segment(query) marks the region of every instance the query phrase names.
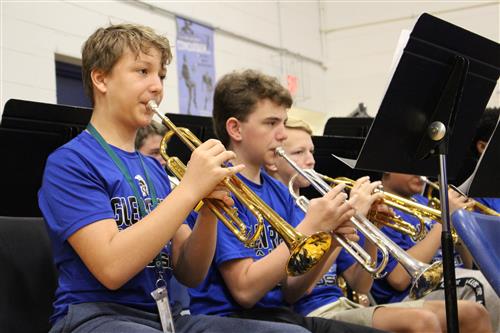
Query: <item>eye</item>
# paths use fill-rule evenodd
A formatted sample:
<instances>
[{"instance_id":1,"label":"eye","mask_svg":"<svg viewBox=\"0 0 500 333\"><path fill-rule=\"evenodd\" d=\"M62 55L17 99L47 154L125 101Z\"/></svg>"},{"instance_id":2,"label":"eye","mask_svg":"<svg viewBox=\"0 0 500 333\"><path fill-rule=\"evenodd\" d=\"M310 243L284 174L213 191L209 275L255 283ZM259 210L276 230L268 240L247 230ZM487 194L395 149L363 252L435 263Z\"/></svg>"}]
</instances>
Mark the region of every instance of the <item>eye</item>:
<instances>
[{"instance_id":1,"label":"eye","mask_svg":"<svg viewBox=\"0 0 500 333\"><path fill-rule=\"evenodd\" d=\"M148 74L148 70L145 68L140 68L139 70L138 68L138 73L142 75L146 75Z\"/></svg>"}]
</instances>

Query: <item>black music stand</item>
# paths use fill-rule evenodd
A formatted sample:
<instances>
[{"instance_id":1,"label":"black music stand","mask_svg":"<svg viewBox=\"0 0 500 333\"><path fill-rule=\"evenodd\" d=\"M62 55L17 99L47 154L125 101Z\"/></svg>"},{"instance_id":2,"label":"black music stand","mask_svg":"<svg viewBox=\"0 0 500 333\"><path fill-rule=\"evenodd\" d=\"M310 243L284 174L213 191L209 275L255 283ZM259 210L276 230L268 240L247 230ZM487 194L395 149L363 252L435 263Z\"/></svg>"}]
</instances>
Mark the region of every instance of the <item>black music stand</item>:
<instances>
[{"instance_id":1,"label":"black music stand","mask_svg":"<svg viewBox=\"0 0 500 333\"><path fill-rule=\"evenodd\" d=\"M500 184L500 161L498 157L500 156L500 118L486 148L481 156L479 161L472 175L460 189L470 197L500 197L500 189L498 185Z\"/></svg>"},{"instance_id":2,"label":"black music stand","mask_svg":"<svg viewBox=\"0 0 500 333\"><path fill-rule=\"evenodd\" d=\"M9 216L40 217L41 213L38 207L37 193L41 185L43 171L47 157L56 149L80 133L85 127L90 119L92 109L61 105L57 105L23 100L9 99L5 105L0 128L0 155L4 158L4 162L0 164L0 172L5 176L2 183L4 194L3 203L0 209L0 215Z\"/></svg>"},{"instance_id":3,"label":"black music stand","mask_svg":"<svg viewBox=\"0 0 500 333\"><path fill-rule=\"evenodd\" d=\"M358 118L354 117L332 117L327 120L325 125L323 135L345 136L360 137L366 137L366 136L373 121L373 118L369 117L362 117Z\"/></svg>"},{"instance_id":4,"label":"black music stand","mask_svg":"<svg viewBox=\"0 0 500 333\"><path fill-rule=\"evenodd\" d=\"M466 149L472 140L476 126L493 91L500 73L500 48L497 43L424 13L419 18L412 31L392 78L377 115L371 127L355 166L359 169L396 172L439 177L443 223L442 244L447 322L448 332L458 332L458 327L455 279L453 255L453 244L451 239L447 189L448 175L455 177L463 159Z\"/></svg>"}]
</instances>

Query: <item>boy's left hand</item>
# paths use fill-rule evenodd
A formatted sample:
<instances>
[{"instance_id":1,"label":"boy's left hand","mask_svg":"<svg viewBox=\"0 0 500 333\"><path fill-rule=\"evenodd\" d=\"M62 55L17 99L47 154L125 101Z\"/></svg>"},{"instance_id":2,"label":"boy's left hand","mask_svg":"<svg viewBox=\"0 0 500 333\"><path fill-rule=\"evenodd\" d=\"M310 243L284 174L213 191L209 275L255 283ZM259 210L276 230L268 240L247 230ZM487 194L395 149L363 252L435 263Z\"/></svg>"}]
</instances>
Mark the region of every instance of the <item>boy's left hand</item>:
<instances>
[{"instance_id":1,"label":"boy's left hand","mask_svg":"<svg viewBox=\"0 0 500 333\"><path fill-rule=\"evenodd\" d=\"M375 193L374 191L381 186L381 181L370 182L368 176L358 178L350 192L349 202L357 211L357 212L365 216L371 208L373 204L377 202L381 202L383 198L383 193L379 192Z\"/></svg>"}]
</instances>

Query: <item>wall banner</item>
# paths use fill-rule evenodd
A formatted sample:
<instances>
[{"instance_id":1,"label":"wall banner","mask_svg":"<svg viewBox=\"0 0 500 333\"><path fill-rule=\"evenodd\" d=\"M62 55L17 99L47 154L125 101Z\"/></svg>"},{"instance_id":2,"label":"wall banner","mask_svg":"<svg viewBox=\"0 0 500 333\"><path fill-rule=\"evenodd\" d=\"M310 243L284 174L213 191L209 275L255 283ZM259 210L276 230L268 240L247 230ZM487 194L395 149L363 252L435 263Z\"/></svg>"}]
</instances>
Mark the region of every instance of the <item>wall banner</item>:
<instances>
[{"instance_id":1,"label":"wall banner","mask_svg":"<svg viewBox=\"0 0 500 333\"><path fill-rule=\"evenodd\" d=\"M180 17L176 17L177 31L177 38L175 46L177 58L179 101L179 113L186 114L208 116L212 116L213 93L215 82L215 70L213 46L213 29L196 23Z\"/></svg>"}]
</instances>

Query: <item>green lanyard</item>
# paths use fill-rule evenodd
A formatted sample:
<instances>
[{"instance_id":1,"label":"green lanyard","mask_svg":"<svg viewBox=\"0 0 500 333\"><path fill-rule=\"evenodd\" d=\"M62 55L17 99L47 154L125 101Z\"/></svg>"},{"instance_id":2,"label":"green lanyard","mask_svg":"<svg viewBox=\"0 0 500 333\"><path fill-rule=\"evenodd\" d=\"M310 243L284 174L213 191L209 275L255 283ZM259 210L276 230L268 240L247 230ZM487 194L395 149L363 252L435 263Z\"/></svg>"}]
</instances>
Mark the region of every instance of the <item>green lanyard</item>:
<instances>
[{"instance_id":1,"label":"green lanyard","mask_svg":"<svg viewBox=\"0 0 500 333\"><path fill-rule=\"evenodd\" d=\"M129 184L133 192L139 207L141 218L145 217L147 214L144 201L140 195L136 184L133 180L128 169L123 162L90 122L86 128L90 133L107 153L119 169ZM155 188L149 176L148 170L140 153L138 155L146 177L146 181L150 194L152 202L152 211L157 206L158 202ZM163 280L162 273L163 267L160 254L153 260L161 280Z\"/></svg>"},{"instance_id":2,"label":"green lanyard","mask_svg":"<svg viewBox=\"0 0 500 333\"><path fill-rule=\"evenodd\" d=\"M110 146L98 132L93 125L89 123L87 129L90 133L98 142L110 157L119 169L124 176L134 193L134 197L135 197L138 204L141 215L141 218L145 217L147 214L144 201L140 195L136 184L133 180L128 169L123 162L115 152ZM138 154L142 166L146 177L146 182L149 190L152 202L152 209L157 206L158 203L155 188L149 176L149 173L141 155Z\"/></svg>"}]
</instances>

